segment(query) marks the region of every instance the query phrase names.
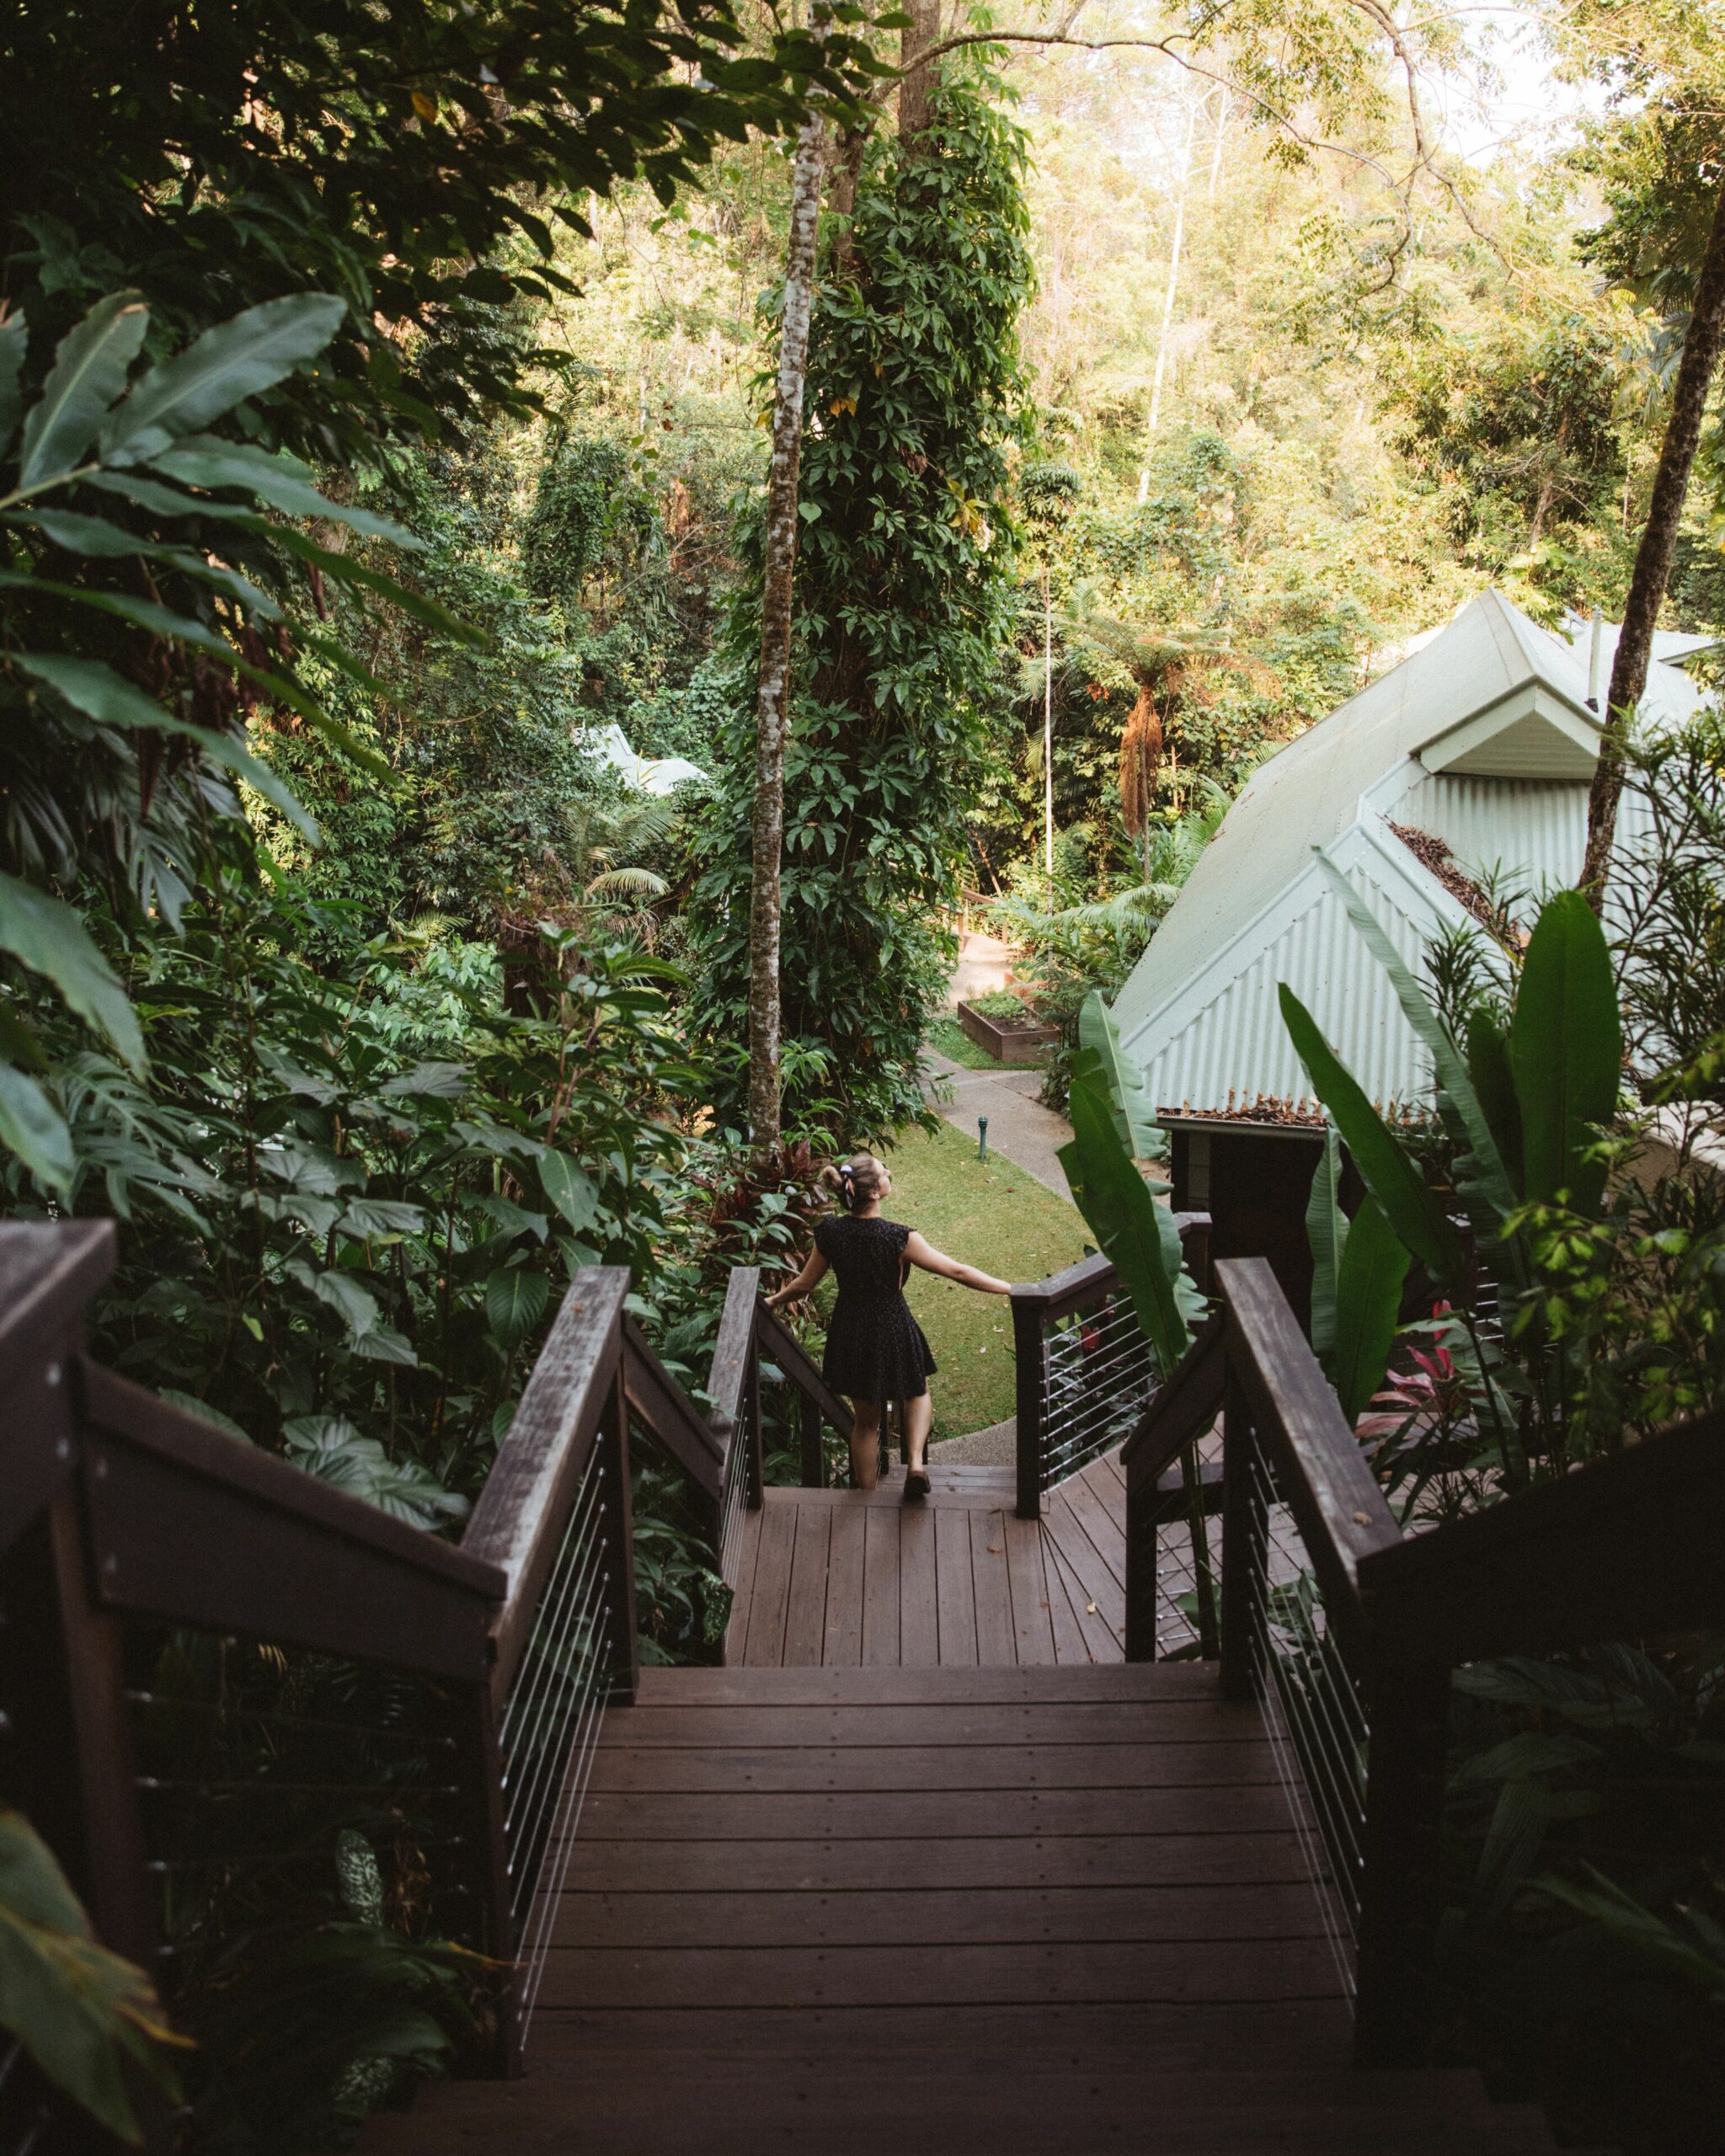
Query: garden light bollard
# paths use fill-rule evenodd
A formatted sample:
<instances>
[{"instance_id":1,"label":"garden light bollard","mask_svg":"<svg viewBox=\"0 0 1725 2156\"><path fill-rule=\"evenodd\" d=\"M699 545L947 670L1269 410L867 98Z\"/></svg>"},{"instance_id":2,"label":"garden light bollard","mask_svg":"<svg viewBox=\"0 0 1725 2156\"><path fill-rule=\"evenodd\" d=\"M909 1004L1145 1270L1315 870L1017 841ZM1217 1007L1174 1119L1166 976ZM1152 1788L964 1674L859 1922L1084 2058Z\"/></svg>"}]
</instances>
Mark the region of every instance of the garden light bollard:
<instances>
[{"instance_id":1,"label":"garden light bollard","mask_svg":"<svg viewBox=\"0 0 1725 2156\"><path fill-rule=\"evenodd\" d=\"M980 1139L978 1157L980 1161L985 1161L987 1157L987 1138L988 1119L985 1116L979 1116L979 1126Z\"/></svg>"}]
</instances>

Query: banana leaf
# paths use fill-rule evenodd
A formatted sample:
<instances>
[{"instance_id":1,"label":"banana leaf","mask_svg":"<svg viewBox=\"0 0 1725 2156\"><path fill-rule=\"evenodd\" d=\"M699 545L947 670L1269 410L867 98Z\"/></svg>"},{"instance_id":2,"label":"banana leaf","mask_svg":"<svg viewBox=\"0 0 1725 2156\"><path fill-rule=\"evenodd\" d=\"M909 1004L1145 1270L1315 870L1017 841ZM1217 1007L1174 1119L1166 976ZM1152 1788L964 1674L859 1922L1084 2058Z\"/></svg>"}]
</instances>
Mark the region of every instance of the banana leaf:
<instances>
[{"instance_id":1,"label":"banana leaf","mask_svg":"<svg viewBox=\"0 0 1725 2156\"><path fill-rule=\"evenodd\" d=\"M1338 1282L1349 1225L1339 1201L1340 1144L1333 1123L1326 1127L1323 1147L1314 1175L1306 1215L1307 1231L1314 1266L1311 1306L1311 1341L1314 1353L1326 1368L1336 1338Z\"/></svg>"},{"instance_id":2,"label":"banana leaf","mask_svg":"<svg viewBox=\"0 0 1725 2156\"><path fill-rule=\"evenodd\" d=\"M1412 1254L1393 1230L1381 1205L1368 1193L1351 1224L1338 1275L1334 1336L1326 1368L1350 1426L1356 1422L1381 1385L1397 1330L1402 1294Z\"/></svg>"},{"instance_id":3,"label":"banana leaf","mask_svg":"<svg viewBox=\"0 0 1725 2156\"><path fill-rule=\"evenodd\" d=\"M1278 992L1284 1021L1315 1090L1336 1124L1365 1182L1402 1241L1425 1262L1439 1284L1459 1294L1465 1270L1460 1239L1414 1161L1329 1047L1312 1017L1288 985L1282 983Z\"/></svg>"},{"instance_id":4,"label":"banana leaf","mask_svg":"<svg viewBox=\"0 0 1725 2156\"><path fill-rule=\"evenodd\" d=\"M1527 947L1508 1046L1524 1141L1527 1197L1551 1202L1565 1190L1576 1211L1596 1213L1605 1193L1605 1165L1583 1156L1615 1112L1621 1071L1622 1039L1616 985L1605 934L1586 899L1578 890L1557 894L1543 908Z\"/></svg>"},{"instance_id":5,"label":"banana leaf","mask_svg":"<svg viewBox=\"0 0 1725 2156\"><path fill-rule=\"evenodd\" d=\"M1092 990L1081 1007L1079 1022L1080 1049L1093 1055L1112 1104L1118 1134L1131 1157L1140 1160L1160 1158L1167 1150L1167 1138L1156 1123L1141 1069L1124 1052L1113 1017L1099 990Z\"/></svg>"},{"instance_id":6,"label":"banana leaf","mask_svg":"<svg viewBox=\"0 0 1725 2156\"><path fill-rule=\"evenodd\" d=\"M1466 1038L1466 1057L1471 1080L1489 1123L1513 1185L1518 1191L1522 1189L1524 1173L1522 1119L1509 1058L1508 1036L1503 1026L1488 1011L1476 1010L1469 1022Z\"/></svg>"},{"instance_id":7,"label":"banana leaf","mask_svg":"<svg viewBox=\"0 0 1725 2156\"><path fill-rule=\"evenodd\" d=\"M1081 1213L1103 1253L1113 1262L1146 1337L1158 1373L1170 1378L1192 1342L1188 1315L1202 1308L1196 1288L1184 1275L1178 1228L1169 1209L1157 1203L1119 1135L1105 1088L1093 1081L1075 1084L1069 1100L1075 1138L1058 1155Z\"/></svg>"}]
</instances>

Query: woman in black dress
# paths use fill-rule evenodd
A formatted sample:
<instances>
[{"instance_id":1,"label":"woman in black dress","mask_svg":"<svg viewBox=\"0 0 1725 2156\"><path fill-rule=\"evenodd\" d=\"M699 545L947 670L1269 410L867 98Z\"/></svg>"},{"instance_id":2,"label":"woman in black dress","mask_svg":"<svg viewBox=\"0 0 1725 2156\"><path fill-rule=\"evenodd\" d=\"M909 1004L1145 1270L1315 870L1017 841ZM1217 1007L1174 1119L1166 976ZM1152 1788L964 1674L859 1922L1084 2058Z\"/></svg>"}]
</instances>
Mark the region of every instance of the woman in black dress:
<instances>
[{"instance_id":1,"label":"woman in black dress","mask_svg":"<svg viewBox=\"0 0 1725 2156\"><path fill-rule=\"evenodd\" d=\"M935 1358L902 1294L911 1264L985 1293L1007 1294L1011 1284L943 1256L913 1230L881 1217L881 1203L892 1188L889 1170L876 1156L864 1153L823 1175L843 1209L816 1225L814 1250L798 1277L766 1299L773 1308L799 1299L830 1269L837 1275L839 1293L828 1329L822 1374L834 1390L851 1397L855 1414L851 1443L853 1481L866 1490L878 1480L880 1423L886 1401L901 1401L908 1460L905 1496L907 1501L925 1497L931 1486L924 1460L932 1417L927 1380L936 1370Z\"/></svg>"}]
</instances>

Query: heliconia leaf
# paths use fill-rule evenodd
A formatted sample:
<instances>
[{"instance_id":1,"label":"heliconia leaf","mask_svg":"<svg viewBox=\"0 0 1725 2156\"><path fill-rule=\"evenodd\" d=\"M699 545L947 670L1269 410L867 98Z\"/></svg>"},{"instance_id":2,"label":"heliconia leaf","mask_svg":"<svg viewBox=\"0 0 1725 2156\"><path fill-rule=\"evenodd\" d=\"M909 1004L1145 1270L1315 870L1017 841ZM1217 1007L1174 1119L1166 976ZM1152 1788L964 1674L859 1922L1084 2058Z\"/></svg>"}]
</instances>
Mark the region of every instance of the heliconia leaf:
<instances>
[{"instance_id":1,"label":"heliconia leaf","mask_svg":"<svg viewBox=\"0 0 1725 2156\"><path fill-rule=\"evenodd\" d=\"M60 510L42 510L5 520L10 524L40 530L56 546L67 552L92 556L124 558L159 551L150 537L134 533L100 518Z\"/></svg>"},{"instance_id":2,"label":"heliconia leaf","mask_svg":"<svg viewBox=\"0 0 1725 2156\"><path fill-rule=\"evenodd\" d=\"M232 736L182 719L167 712L104 663L57 654L16 654L12 664L57 691L69 703L99 723L126 728L172 733L197 742L211 760L242 779L285 815L315 844L319 839L317 826L291 791L270 768Z\"/></svg>"},{"instance_id":3,"label":"heliconia leaf","mask_svg":"<svg viewBox=\"0 0 1725 2156\"><path fill-rule=\"evenodd\" d=\"M1338 1274L1334 1336L1327 1368L1343 1412L1351 1426L1355 1423L1382 1384L1397 1333L1402 1289L1411 1262L1411 1253L1394 1232L1377 1201L1368 1193L1350 1225Z\"/></svg>"},{"instance_id":4,"label":"heliconia leaf","mask_svg":"<svg viewBox=\"0 0 1725 2156\"><path fill-rule=\"evenodd\" d=\"M22 411L21 371L27 348L28 331L24 316L13 312L0 322L0 455L3 455L13 438Z\"/></svg>"},{"instance_id":5,"label":"heliconia leaf","mask_svg":"<svg viewBox=\"0 0 1725 2156\"><path fill-rule=\"evenodd\" d=\"M137 1020L123 988L72 906L8 874L0 873L0 948L9 952L23 966L51 981L72 1010L109 1040L125 1060L142 1074L147 1061Z\"/></svg>"},{"instance_id":6,"label":"heliconia leaf","mask_svg":"<svg viewBox=\"0 0 1725 2156\"><path fill-rule=\"evenodd\" d=\"M1610 953L1599 921L1580 891L1559 892L1544 905L1525 953L1507 1050L1519 1107L1528 1198L1550 1201L1567 1189L1572 1206L1584 1214L1597 1210L1605 1187L1605 1166L1583 1155L1615 1113L1622 1066L1621 1023Z\"/></svg>"},{"instance_id":7,"label":"heliconia leaf","mask_svg":"<svg viewBox=\"0 0 1725 2156\"><path fill-rule=\"evenodd\" d=\"M1469 1075L1494 1136L1513 1186L1519 1191L1523 1188L1524 1168L1521 1116L1510 1063L1507 1033L1493 1015L1482 1009L1475 1009L1468 1024L1466 1045Z\"/></svg>"},{"instance_id":8,"label":"heliconia leaf","mask_svg":"<svg viewBox=\"0 0 1725 2156\"><path fill-rule=\"evenodd\" d=\"M24 418L17 490L26 493L70 472L97 436L106 414L124 391L128 371L141 348L150 315L138 292L127 290L104 296L62 339L40 398Z\"/></svg>"},{"instance_id":9,"label":"heliconia leaf","mask_svg":"<svg viewBox=\"0 0 1725 2156\"><path fill-rule=\"evenodd\" d=\"M1092 990L1081 1006L1079 1024L1080 1045L1095 1054L1114 1107L1118 1132L1132 1157L1141 1160L1159 1158L1167 1151L1167 1139L1155 1121L1141 1068L1124 1053L1113 1015L1099 991Z\"/></svg>"},{"instance_id":10,"label":"heliconia leaf","mask_svg":"<svg viewBox=\"0 0 1725 2156\"><path fill-rule=\"evenodd\" d=\"M189 348L151 371L138 382L102 431L104 457L115 464L137 464L160 455L177 438L201 430L240 402L270 387L326 347L346 313L345 302L334 296L313 292L291 295L264 302L206 330Z\"/></svg>"},{"instance_id":11,"label":"heliconia leaf","mask_svg":"<svg viewBox=\"0 0 1725 2156\"><path fill-rule=\"evenodd\" d=\"M498 1271L487 1283L484 1309L494 1336L505 1349L512 1349L527 1337L543 1315L549 1299L549 1283L544 1275L519 1266Z\"/></svg>"},{"instance_id":12,"label":"heliconia leaf","mask_svg":"<svg viewBox=\"0 0 1725 2156\"><path fill-rule=\"evenodd\" d=\"M39 1182L63 1194L68 1193L76 1166L69 1129L49 1096L37 1081L10 1063L0 1062L0 1145L14 1155Z\"/></svg>"},{"instance_id":13,"label":"heliconia leaf","mask_svg":"<svg viewBox=\"0 0 1725 2156\"><path fill-rule=\"evenodd\" d=\"M1283 1017L1314 1088L1337 1126L1369 1190L1376 1198L1402 1242L1424 1261L1441 1285L1459 1290L1464 1269L1460 1239L1413 1161L1329 1046L1314 1019L1285 982L1278 989Z\"/></svg>"},{"instance_id":14,"label":"heliconia leaf","mask_svg":"<svg viewBox=\"0 0 1725 2156\"><path fill-rule=\"evenodd\" d=\"M538 1165L541 1180L546 1193L575 1234L579 1235L590 1226L599 1210L599 1193L592 1180L568 1155L549 1150L541 1156Z\"/></svg>"},{"instance_id":15,"label":"heliconia leaf","mask_svg":"<svg viewBox=\"0 0 1725 2156\"><path fill-rule=\"evenodd\" d=\"M1349 1223L1339 1201L1340 1143L1334 1125L1328 1123L1313 1178L1306 1214L1307 1234L1314 1266L1311 1304L1311 1343L1315 1355L1326 1368L1336 1337L1338 1280Z\"/></svg>"},{"instance_id":16,"label":"heliconia leaf","mask_svg":"<svg viewBox=\"0 0 1725 2156\"><path fill-rule=\"evenodd\" d=\"M1105 1089L1094 1081L1074 1085L1068 1104L1075 1138L1058 1154L1080 1209L1105 1255L1113 1262L1148 1342L1156 1369L1164 1380L1171 1376L1192 1342L1187 1311L1195 1304L1195 1289L1181 1294L1182 1253L1178 1225L1169 1209L1157 1203L1119 1135Z\"/></svg>"},{"instance_id":17,"label":"heliconia leaf","mask_svg":"<svg viewBox=\"0 0 1725 2156\"><path fill-rule=\"evenodd\" d=\"M1407 1022L1431 1054L1440 1102L1457 1139L1470 1156L1469 1187L1477 1190L1499 1219L1515 1209L1518 1200L1461 1055L1436 1008L1420 986L1373 911L1322 849L1315 849L1320 868L1335 890L1357 931L1386 971Z\"/></svg>"},{"instance_id":18,"label":"heliconia leaf","mask_svg":"<svg viewBox=\"0 0 1725 2156\"><path fill-rule=\"evenodd\" d=\"M407 551L422 551L425 542L402 525L370 511L331 501L316 488L309 467L285 453L270 453L251 445L228 442L217 437L199 435L179 440L150 461L150 467L188 485L210 489L243 489L286 514L339 523L364 536L384 540Z\"/></svg>"}]
</instances>

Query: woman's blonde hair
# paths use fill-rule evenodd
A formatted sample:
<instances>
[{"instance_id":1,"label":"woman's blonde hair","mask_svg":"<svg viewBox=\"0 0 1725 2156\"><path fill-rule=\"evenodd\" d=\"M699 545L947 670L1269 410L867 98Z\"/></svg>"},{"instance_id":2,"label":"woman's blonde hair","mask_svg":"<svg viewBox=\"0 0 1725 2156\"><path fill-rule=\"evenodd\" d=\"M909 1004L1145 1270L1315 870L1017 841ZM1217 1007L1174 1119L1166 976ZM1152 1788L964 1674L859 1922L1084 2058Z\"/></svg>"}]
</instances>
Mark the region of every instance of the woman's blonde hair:
<instances>
[{"instance_id":1,"label":"woman's blonde hair","mask_svg":"<svg viewBox=\"0 0 1725 2156\"><path fill-rule=\"evenodd\" d=\"M836 1166L828 1165L821 1170L821 1183L834 1193L845 1211L853 1212L878 1196L887 1173L884 1164L873 1154L862 1152Z\"/></svg>"}]
</instances>

